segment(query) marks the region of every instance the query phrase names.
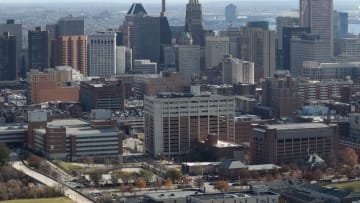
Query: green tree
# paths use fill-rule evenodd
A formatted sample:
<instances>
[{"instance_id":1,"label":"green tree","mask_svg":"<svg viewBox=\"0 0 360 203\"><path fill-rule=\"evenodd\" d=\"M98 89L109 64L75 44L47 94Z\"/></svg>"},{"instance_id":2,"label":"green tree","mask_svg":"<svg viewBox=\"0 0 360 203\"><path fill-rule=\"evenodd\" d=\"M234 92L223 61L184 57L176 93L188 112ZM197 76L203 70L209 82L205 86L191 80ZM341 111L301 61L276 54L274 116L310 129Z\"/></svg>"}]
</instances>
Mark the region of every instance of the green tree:
<instances>
[{"instance_id":1,"label":"green tree","mask_svg":"<svg viewBox=\"0 0 360 203\"><path fill-rule=\"evenodd\" d=\"M166 173L165 178L170 178L173 182L179 180L182 176L182 174L180 170L176 169L169 169Z\"/></svg>"},{"instance_id":2,"label":"green tree","mask_svg":"<svg viewBox=\"0 0 360 203\"><path fill-rule=\"evenodd\" d=\"M89 173L90 178L94 183L97 187L98 186L100 182L100 181L102 178L102 173L103 175L102 171L98 170L94 170Z\"/></svg>"},{"instance_id":3,"label":"green tree","mask_svg":"<svg viewBox=\"0 0 360 203\"><path fill-rule=\"evenodd\" d=\"M152 182L153 178L153 176L154 176L152 172L148 170L142 170L139 172L139 176L145 179L146 182Z\"/></svg>"},{"instance_id":4,"label":"green tree","mask_svg":"<svg viewBox=\"0 0 360 203\"><path fill-rule=\"evenodd\" d=\"M2 143L0 143L0 166L4 166L7 165L8 161L9 161L9 156L10 152L6 145Z\"/></svg>"}]
</instances>

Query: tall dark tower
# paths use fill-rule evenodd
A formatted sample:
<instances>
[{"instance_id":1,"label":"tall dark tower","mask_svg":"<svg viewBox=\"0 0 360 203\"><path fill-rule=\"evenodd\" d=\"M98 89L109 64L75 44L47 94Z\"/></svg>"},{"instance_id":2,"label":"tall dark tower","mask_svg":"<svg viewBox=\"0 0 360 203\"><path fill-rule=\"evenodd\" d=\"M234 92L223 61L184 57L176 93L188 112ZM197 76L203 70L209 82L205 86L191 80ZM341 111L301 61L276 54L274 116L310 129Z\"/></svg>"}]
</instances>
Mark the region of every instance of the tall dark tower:
<instances>
[{"instance_id":1,"label":"tall dark tower","mask_svg":"<svg viewBox=\"0 0 360 203\"><path fill-rule=\"evenodd\" d=\"M16 36L10 35L10 33L9 32L5 32L0 35L0 81L9 80L16 80L17 76L16 63L17 65L17 43Z\"/></svg>"},{"instance_id":2,"label":"tall dark tower","mask_svg":"<svg viewBox=\"0 0 360 203\"><path fill-rule=\"evenodd\" d=\"M40 69L38 70L43 71L46 69L50 67L50 40L49 31L47 31L41 30L41 27L36 27L36 31L29 31L28 34L29 56L29 68L32 69Z\"/></svg>"},{"instance_id":3,"label":"tall dark tower","mask_svg":"<svg viewBox=\"0 0 360 203\"><path fill-rule=\"evenodd\" d=\"M193 38L193 44L196 45L204 46L205 44L204 28L203 24L202 11L202 7L198 0L189 0L189 2L186 7L185 31L186 32L190 32Z\"/></svg>"}]
</instances>

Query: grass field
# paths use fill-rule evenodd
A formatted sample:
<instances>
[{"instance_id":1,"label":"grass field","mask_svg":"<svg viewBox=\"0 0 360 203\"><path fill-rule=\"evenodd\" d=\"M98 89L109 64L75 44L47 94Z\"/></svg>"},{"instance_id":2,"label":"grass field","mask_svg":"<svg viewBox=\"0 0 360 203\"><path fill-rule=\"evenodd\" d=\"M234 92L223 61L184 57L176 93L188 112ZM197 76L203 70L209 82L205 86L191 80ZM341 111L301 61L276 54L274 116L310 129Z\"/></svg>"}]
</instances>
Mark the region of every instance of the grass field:
<instances>
[{"instance_id":1,"label":"grass field","mask_svg":"<svg viewBox=\"0 0 360 203\"><path fill-rule=\"evenodd\" d=\"M49 199L45 198L47 199L40 199L24 200L18 200L4 201L0 201L3 203L76 203L71 200L66 198L47 198Z\"/></svg>"},{"instance_id":2,"label":"grass field","mask_svg":"<svg viewBox=\"0 0 360 203\"><path fill-rule=\"evenodd\" d=\"M339 189L343 189L342 190L349 188L352 188L354 192L360 192L360 182L358 181L353 181L355 182L339 183L334 183L326 185L328 187L335 187Z\"/></svg>"},{"instance_id":3,"label":"grass field","mask_svg":"<svg viewBox=\"0 0 360 203\"><path fill-rule=\"evenodd\" d=\"M77 171L83 168L81 166L66 162L65 162L58 160L54 160L53 162L57 165L63 169L67 172L71 174L73 171Z\"/></svg>"}]
</instances>

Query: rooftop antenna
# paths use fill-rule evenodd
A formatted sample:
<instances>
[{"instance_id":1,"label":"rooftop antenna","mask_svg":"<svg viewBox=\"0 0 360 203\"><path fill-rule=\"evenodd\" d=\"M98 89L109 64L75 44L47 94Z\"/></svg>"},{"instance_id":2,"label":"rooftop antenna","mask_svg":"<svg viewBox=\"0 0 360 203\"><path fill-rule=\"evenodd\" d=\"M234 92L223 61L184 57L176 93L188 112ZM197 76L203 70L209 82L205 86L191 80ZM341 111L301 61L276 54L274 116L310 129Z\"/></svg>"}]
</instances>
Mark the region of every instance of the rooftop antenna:
<instances>
[{"instance_id":1,"label":"rooftop antenna","mask_svg":"<svg viewBox=\"0 0 360 203\"><path fill-rule=\"evenodd\" d=\"M166 7L166 0L162 0L162 10L160 15L161 17L165 17Z\"/></svg>"}]
</instances>

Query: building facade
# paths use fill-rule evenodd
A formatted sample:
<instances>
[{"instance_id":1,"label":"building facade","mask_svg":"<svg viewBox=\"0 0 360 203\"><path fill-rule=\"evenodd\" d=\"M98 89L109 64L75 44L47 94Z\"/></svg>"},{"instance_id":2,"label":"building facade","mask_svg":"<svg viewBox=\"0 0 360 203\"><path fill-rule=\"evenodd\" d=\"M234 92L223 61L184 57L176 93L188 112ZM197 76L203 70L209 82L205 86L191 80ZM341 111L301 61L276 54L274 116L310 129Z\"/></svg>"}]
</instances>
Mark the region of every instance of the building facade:
<instances>
[{"instance_id":1,"label":"building facade","mask_svg":"<svg viewBox=\"0 0 360 203\"><path fill-rule=\"evenodd\" d=\"M62 36L52 41L52 50L54 63L53 66L69 66L78 71L85 76L87 75L88 61L88 43L86 35L81 35L75 36Z\"/></svg>"},{"instance_id":2,"label":"building facade","mask_svg":"<svg viewBox=\"0 0 360 203\"><path fill-rule=\"evenodd\" d=\"M33 31L29 31L28 34L28 45L29 51L28 49L29 57L29 68L32 69L39 69L37 70L43 71L46 69L50 68L50 54L51 56L50 45L51 45L50 40L49 32L45 30L41 30L41 27L35 27L37 28Z\"/></svg>"},{"instance_id":3,"label":"building facade","mask_svg":"<svg viewBox=\"0 0 360 203\"><path fill-rule=\"evenodd\" d=\"M17 49L17 43L16 36L10 35L9 31L8 33L3 33L3 35L0 35L0 73L1 71L0 77L0 81L5 81L16 80L17 78L17 57L16 53Z\"/></svg>"},{"instance_id":4,"label":"building facade","mask_svg":"<svg viewBox=\"0 0 360 203\"><path fill-rule=\"evenodd\" d=\"M215 134L218 139L231 142L234 138L234 105L234 98L230 97L214 95L208 96L195 96L191 94L177 93L164 93L157 96L145 96L144 104L145 118L145 148L148 153L154 156L164 155L168 157L180 156L186 154L196 142L198 140L202 141L206 139L210 133Z\"/></svg>"},{"instance_id":5,"label":"building facade","mask_svg":"<svg viewBox=\"0 0 360 203\"><path fill-rule=\"evenodd\" d=\"M329 158L336 150L338 143L338 129L336 125L328 125L320 123L298 123L296 124L283 124L265 125L259 126L253 129L254 140L253 141L253 161L260 164L269 163L279 164L286 163L293 163L297 161L305 160L309 154L317 154L324 159Z\"/></svg>"},{"instance_id":6,"label":"building facade","mask_svg":"<svg viewBox=\"0 0 360 203\"><path fill-rule=\"evenodd\" d=\"M194 41L194 45L198 45L203 46L205 45L205 33L203 23L202 10L202 6L199 2L199 0L189 0L188 4L186 6L185 28L185 32L190 32Z\"/></svg>"},{"instance_id":7,"label":"building facade","mask_svg":"<svg viewBox=\"0 0 360 203\"><path fill-rule=\"evenodd\" d=\"M229 85L241 83L253 84L255 83L254 78L254 63L247 61L240 60L236 58L232 58L232 56L226 55L225 55L222 61L223 82L225 84L231 84Z\"/></svg>"},{"instance_id":8,"label":"building facade","mask_svg":"<svg viewBox=\"0 0 360 203\"><path fill-rule=\"evenodd\" d=\"M229 38L227 37L212 36L208 36L205 40L205 53L206 67L209 69L214 68L212 67L218 66L222 59L225 55L229 55Z\"/></svg>"}]
</instances>

